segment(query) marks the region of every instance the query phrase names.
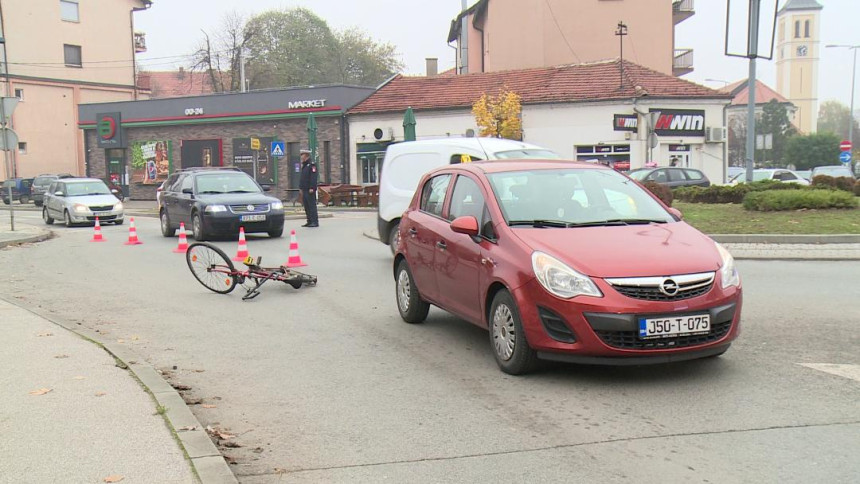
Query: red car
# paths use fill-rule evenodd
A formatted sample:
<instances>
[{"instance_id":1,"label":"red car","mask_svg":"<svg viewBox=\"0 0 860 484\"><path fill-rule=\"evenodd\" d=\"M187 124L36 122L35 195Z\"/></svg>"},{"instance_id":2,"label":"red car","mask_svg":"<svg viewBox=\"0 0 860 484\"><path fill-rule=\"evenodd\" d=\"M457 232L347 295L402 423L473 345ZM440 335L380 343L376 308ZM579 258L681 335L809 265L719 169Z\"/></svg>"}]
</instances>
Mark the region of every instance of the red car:
<instances>
[{"instance_id":1,"label":"red car","mask_svg":"<svg viewBox=\"0 0 860 484\"><path fill-rule=\"evenodd\" d=\"M501 370L511 374L527 373L539 359L596 364L646 364L717 356L725 352L738 335L742 301L741 282L732 257L724 248L683 221L678 211L668 207L631 179L613 169L594 164L533 160L480 162L447 166L425 174L400 224L400 238L394 261L397 305L402 318L411 324L425 321L431 303L489 331L491 347Z\"/></svg>"}]
</instances>

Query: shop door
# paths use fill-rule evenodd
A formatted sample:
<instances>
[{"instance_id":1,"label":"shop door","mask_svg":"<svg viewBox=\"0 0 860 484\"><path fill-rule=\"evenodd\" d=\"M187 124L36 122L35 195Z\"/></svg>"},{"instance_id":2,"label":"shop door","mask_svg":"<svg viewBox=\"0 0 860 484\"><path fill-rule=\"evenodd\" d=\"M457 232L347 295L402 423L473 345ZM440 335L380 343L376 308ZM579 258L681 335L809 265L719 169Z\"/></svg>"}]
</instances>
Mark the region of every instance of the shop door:
<instances>
[{"instance_id":1,"label":"shop door","mask_svg":"<svg viewBox=\"0 0 860 484\"><path fill-rule=\"evenodd\" d=\"M127 170L125 156L125 150L121 149L106 149L107 167L107 178L106 180L110 188L119 187L124 198L129 197L129 182L127 174Z\"/></svg>"},{"instance_id":2,"label":"shop door","mask_svg":"<svg viewBox=\"0 0 860 484\"><path fill-rule=\"evenodd\" d=\"M288 168L288 180L289 188L297 191L299 187L301 167L300 149L300 144L296 142L287 143L286 163Z\"/></svg>"}]
</instances>

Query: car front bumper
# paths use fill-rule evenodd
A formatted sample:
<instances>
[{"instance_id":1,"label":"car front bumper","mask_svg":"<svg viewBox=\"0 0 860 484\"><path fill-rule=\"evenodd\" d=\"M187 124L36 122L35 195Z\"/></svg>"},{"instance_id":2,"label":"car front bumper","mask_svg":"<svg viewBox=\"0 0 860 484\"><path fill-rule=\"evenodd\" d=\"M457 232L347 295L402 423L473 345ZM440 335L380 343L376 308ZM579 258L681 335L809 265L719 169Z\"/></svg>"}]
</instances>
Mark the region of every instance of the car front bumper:
<instances>
[{"instance_id":1,"label":"car front bumper","mask_svg":"<svg viewBox=\"0 0 860 484\"><path fill-rule=\"evenodd\" d=\"M710 356L723 352L739 334L742 303L742 292L739 287L719 288L719 280L715 280L709 292L696 297L674 301L645 301L621 295L601 280L597 283L604 296L599 298L581 296L568 300L557 298L549 293L534 279L513 292L519 308L526 337L530 345L544 359L598 364L631 365L685 360ZM675 336L657 339L643 339L639 337L639 318L671 317L710 314L710 331L706 334Z\"/></svg>"},{"instance_id":2,"label":"car front bumper","mask_svg":"<svg viewBox=\"0 0 860 484\"><path fill-rule=\"evenodd\" d=\"M238 233L241 226L246 233L273 232L282 230L284 225L284 215L283 211L271 211L264 214L254 214L257 215L265 215L265 220L261 221L241 221L239 215L227 212L205 213L202 218L203 227L206 233L216 235L234 235Z\"/></svg>"},{"instance_id":3,"label":"car front bumper","mask_svg":"<svg viewBox=\"0 0 860 484\"><path fill-rule=\"evenodd\" d=\"M78 212L70 209L68 212L71 219L72 223L94 223L98 216L99 222L118 222L124 220L124 210L115 210L94 212L90 211L84 212Z\"/></svg>"}]
</instances>

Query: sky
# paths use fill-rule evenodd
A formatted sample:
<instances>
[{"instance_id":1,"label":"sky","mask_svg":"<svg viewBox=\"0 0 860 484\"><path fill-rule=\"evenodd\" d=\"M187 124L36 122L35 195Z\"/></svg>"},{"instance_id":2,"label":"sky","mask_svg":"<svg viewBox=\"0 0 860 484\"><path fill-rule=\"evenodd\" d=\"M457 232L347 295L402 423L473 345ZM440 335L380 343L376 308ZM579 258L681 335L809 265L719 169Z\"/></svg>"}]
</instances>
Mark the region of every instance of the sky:
<instances>
[{"instance_id":1,"label":"sky","mask_svg":"<svg viewBox=\"0 0 860 484\"><path fill-rule=\"evenodd\" d=\"M249 16L271 9L306 7L325 20L336 30L356 26L378 41L394 44L405 67L404 74L424 75L426 57L439 58L439 71L454 67L454 49L446 43L451 21L461 12L461 0L251 0L238 4L245 7L240 13ZM201 29L213 34L226 13L236 9L236 0L154 0L151 9L135 14L135 29L146 33L148 51L139 56L141 66L148 70L168 70L189 64L187 55L194 51L202 36ZM695 15L676 26L675 37L676 48L694 48L694 72L682 78L715 88L747 77L749 63L744 59L724 56L726 0L697 0L695 4ZM823 48L827 44L860 44L860 32L855 25L860 16L860 0L818 0L824 7L821 14L822 27L819 72L819 101L836 100L848 105L850 101L852 61L852 52L847 49ZM774 61L758 60L756 78L776 89ZM626 0L631 1L667 1L663 0ZM468 0L468 6L474 4L476 0Z\"/></svg>"}]
</instances>

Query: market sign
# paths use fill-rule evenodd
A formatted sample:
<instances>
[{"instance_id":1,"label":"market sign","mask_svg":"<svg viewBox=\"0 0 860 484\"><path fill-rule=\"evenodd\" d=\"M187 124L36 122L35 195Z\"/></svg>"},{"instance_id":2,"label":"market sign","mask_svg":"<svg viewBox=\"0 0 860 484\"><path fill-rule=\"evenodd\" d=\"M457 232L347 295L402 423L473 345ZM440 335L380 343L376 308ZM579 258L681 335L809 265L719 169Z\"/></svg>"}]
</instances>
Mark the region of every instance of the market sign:
<instances>
[{"instance_id":1,"label":"market sign","mask_svg":"<svg viewBox=\"0 0 860 484\"><path fill-rule=\"evenodd\" d=\"M615 114L613 122L613 129L616 131L630 131L634 132L638 130L638 116L634 114L633 115L623 114Z\"/></svg>"},{"instance_id":2,"label":"market sign","mask_svg":"<svg viewBox=\"0 0 860 484\"><path fill-rule=\"evenodd\" d=\"M325 107L326 103L326 99L317 99L319 100L314 100L294 101L288 102L288 109L297 109L320 108Z\"/></svg>"},{"instance_id":3,"label":"market sign","mask_svg":"<svg viewBox=\"0 0 860 484\"><path fill-rule=\"evenodd\" d=\"M704 110L682 110L660 109L651 109L660 113L654 127L654 131L657 135L664 136L705 136L705 114Z\"/></svg>"},{"instance_id":4,"label":"market sign","mask_svg":"<svg viewBox=\"0 0 860 484\"><path fill-rule=\"evenodd\" d=\"M97 146L100 148L126 148L126 143L125 134L121 124L121 113L117 112L115 113L105 113L97 114L96 118Z\"/></svg>"}]
</instances>

